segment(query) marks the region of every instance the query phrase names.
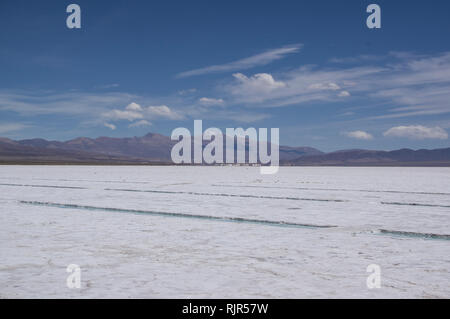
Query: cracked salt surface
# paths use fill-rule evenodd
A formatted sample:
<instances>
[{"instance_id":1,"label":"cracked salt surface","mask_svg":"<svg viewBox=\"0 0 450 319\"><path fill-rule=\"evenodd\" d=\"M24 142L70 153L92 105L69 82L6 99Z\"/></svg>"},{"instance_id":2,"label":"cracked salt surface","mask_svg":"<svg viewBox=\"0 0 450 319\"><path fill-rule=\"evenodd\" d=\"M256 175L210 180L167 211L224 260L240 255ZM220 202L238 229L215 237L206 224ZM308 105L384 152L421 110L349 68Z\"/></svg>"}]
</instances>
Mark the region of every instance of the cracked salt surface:
<instances>
[{"instance_id":1,"label":"cracked salt surface","mask_svg":"<svg viewBox=\"0 0 450 319\"><path fill-rule=\"evenodd\" d=\"M0 166L0 298L29 297L52 298L93 298L116 297L157 298L232 298L366 297L371 298L450 298L450 215L450 168L281 168L278 175L260 176L258 168L242 167L87 167L65 166ZM82 287L78 291L66 287L66 266L77 263L82 268ZM382 289L369 290L366 286L368 264L378 264L381 268ZM332 228L309 227L270 227L284 224L304 226L337 226ZM327 201L293 201L288 198L322 199ZM382 203L418 203L422 205L387 205ZM139 192L111 191L125 187ZM138 212L158 212L163 214L143 214Z\"/></svg>"}]
</instances>

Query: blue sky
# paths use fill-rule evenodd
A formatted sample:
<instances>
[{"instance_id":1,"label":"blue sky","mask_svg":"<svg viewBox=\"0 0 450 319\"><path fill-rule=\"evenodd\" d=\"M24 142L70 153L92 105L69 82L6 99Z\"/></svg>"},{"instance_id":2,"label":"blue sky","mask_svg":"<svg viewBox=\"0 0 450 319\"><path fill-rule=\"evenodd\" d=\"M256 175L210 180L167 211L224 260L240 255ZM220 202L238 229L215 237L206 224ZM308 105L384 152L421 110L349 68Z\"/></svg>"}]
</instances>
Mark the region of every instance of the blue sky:
<instances>
[{"instance_id":1,"label":"blue sky","mask_svg":"<svg viewBox=\"0 0 450 319\"><path fill-rule=\"evenodd\" d=\"M353 148L383 149L448 147L450 127L450 25L450 2L442 0L428 1L366 1L360 0L270 1L34 1L3 0L0 4L0 136L16 139L40 137L50 139L65 140L81 136L140 136L152 131L167 135L178 126L193 128L193 119L202 119L205 127L279 127L281 144L296 146L313 146L325 151ZM66 28L66 8L71 2L81 6L82 29ZM382 13L382 29L368 29L366 7L371 3L379 3Z\"/></svg>"}]
</instances>

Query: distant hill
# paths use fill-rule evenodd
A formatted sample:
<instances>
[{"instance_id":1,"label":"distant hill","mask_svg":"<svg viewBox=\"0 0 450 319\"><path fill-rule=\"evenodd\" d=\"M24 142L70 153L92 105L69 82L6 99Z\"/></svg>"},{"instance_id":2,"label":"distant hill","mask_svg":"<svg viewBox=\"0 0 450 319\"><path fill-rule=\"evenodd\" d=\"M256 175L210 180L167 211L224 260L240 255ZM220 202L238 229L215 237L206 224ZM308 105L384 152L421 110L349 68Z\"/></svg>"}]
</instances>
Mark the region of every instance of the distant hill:
<instances>
[{"instance_id":1,"label":"distant hill","mask_svg":"<svg viewBox=\"0 0 450 319\"><path fill-rule=\"evenodd\" d=\"M43 148L47 150L56 149L70 151L76 151L92 153L105 154L111 156L138 158L144 160L162 162L166 162L170 161L170 151L175 142L171 141L169 137L158 134L151 133L141 137L121 138L101 137L94 139L83 137L78 138L64 142L53 141L49 141L41 139L33 139L17 141L20 145L37 148Z\"/></svg>"},{"instance_id":2,"label":"distant hill","mask_svg":"<svg viewBox=\"0 0 450 319\"><path fill-rule=\"evenodd\" d=\"M175 142L166 136L154 133L150 133L141 137L117 138L106 137L92 138L81 137L67 141L50 141L43 139L31 139L16 141L5 138L0 138L0 163L15 164L19 163L26 164L52 163L59 164L97 164L112 165L125 164L129 165L138 164L171 164L170 152ZM308 147L298 147L280 146L280 165L297 166L324 166L328 165L333 166L450 166L450 148L431 150L416 150L404 149L393 151L347 150L328 153L324 153L314 148Z\"/></svg>"},{"instance_id":3,"label":"distant hill","mask_svg":"<svg viewBox=\"0 0 450 319\"><path fill-rule=\"evenodd\" d=\"M177 143L169 138L169 137L154 133L150 133L142 137L121 138L101 137L94 139L82 137L63 142L55 141L48 141L44 139L31 139L16 141L8 140L10 144L12 143L19 154L21 145L24 150L33 151L38 155L51 154L58 156L55 151L64 151L63 155L73 154L80 156L82 155L87 156L92 153L107 155L116 158L124 159L132 157L134 161L139 161L164 162L171 163L171 148ZM296 147L280 146L280 160L290 161L306 155L317 155L324 154L320 151L310 147ZM0 143L0 159L5 156Z\"/></svg>"},{"instance_id":4,"label":"distant hill","mask_svg":"<svg viewBox=\"0 0 450 319\"><path fill-rule=\"evenodd\" d=\"M25 145L19 142L7 139L0 138L0 163L3 164L118 164L145 164L149 162L131 157L123 157L99 153L82 151L60 148L52 144L45 143L44 140L34 140L38 146Z\"/></svg>"},{"instance_id":5,"label":"distant hill","mask_svg":"<svg viewBox=\"0 0 450 319\"><path fill-rule=\"evenodd\" d=\"M419 150L403 149L392 151L351 150L346 150L323 154L310 156L306 156L285 162L286 165L301 166L308 166L312 165L325 166L408 166L450 166L450 147L445 149L425 150L426 149Z\"/></svg>"}]
</instances>

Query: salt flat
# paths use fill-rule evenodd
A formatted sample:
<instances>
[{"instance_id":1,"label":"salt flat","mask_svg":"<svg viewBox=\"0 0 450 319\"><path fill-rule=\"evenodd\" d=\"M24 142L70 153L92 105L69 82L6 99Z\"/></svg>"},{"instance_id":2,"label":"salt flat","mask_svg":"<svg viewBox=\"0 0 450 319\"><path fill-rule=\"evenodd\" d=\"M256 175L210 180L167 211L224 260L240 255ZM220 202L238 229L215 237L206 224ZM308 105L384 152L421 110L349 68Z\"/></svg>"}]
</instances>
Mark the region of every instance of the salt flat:
<instances>
[{"instance_id":1,"label":"salt flat","mask_svg":"<svg viewBox=\"0 0 450 319\"><path fill-rule=\"evenodd\" d=\"M450 298L450 168L372 168L282 167L277 175L259 175L259 168L243 167L156 167L0 166L0 298L73 298L133 297L138 298L325 298L357 297L368 298ZM69 289L66 285L66 268L70 263L81 266L82 289ZM381 266L381 289L368 289L366 269L371 263Z\"/></svg>"}]
</instances>

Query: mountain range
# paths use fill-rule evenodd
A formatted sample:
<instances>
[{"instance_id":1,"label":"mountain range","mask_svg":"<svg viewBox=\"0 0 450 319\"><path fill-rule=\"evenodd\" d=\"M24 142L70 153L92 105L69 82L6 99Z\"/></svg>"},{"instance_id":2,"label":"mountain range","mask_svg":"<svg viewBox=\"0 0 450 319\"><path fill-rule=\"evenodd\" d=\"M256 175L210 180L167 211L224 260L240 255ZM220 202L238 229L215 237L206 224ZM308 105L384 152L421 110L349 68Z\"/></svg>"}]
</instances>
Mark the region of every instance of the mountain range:
<instances>
[{"instance_id":1,"label":"mountain range","mask_svg":"<svg viewBox=\"0 0 450 319\"><path fill-rule=\"evenodd\" d=\"M43 139L29 139L17 141L5 138L0 138L0 164L93 164L116 165L134 165L171 164L171 149L176 142L166 136L154 133L150 133L141 137L117 138L106 137L92 138L81 137L67 141L50 141ZM292 166L309 166L313 165L322 166L450 166L450 148L430 150L420 150L402 149L393 151L347 150L325 153L311 147L300 147L280 146L280 164Z\"/></svg>"}]
</instances>

